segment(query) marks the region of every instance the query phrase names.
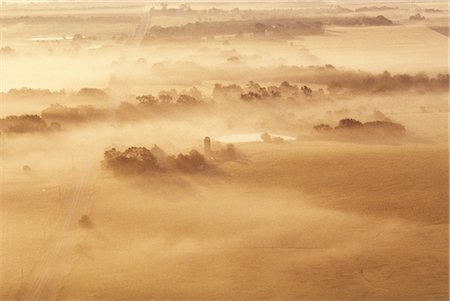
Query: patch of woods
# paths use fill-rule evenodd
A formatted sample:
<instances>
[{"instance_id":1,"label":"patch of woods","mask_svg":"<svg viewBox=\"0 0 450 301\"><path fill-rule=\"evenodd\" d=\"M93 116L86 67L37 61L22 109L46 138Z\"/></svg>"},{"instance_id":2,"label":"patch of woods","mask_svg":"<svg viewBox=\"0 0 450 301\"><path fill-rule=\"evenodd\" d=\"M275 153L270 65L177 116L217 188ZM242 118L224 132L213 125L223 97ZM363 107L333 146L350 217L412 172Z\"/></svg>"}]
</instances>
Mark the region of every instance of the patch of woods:
<instances>
[{"instance_id":1,"label":"patch of woods","mask_svg":"<svg viewBox=\"0 0 450 301\"><path fill-rule=\"evenodd\" d=\"M332 95L339 95L343 94L356 95L408 93L423 93L444 92L448 91L449 85L449 74L438 74L434 76L430 76L423 72L415 74L399 73L401 74L392 74L387 71L380 73L375 73L337 68L330 64L319 66L281 66L269 68L253 68L246 65L241 65L237 70L239 76L235 78L228 75L232 72L236 72L236 66L233 65L229 66L225 65L218 68L211 68L190 62L182 62L178 64L173 64L166 62L152 65L149 70L150 75L163 78L169 74L177 79L178 74L177 69L180 64L189 68L190 78L193 82L208 79L226 80L229 82L233 80L239 80L243 78L257 78L259 82L281 82L285 81L293 83L304 83L307 85L315 84L325 86L325 90ZM180 74L179 80L184 80L185 76ZM120 80L120 75L115 80Z\"/></svg>"},{"instance_id":2,"label":"patch of woods","mask_svg":"<svg viewBox=\"0 0 450 301\"><path fill-rule=\"evenodd\" d=\"M274 143L278 144L286 142L285 141L282 137L272 136L266 132L263 132L260 137L263 142L266 143Z\"/></svg>"},{"instance_id":3,"label":"patch of woods","mask_svg":"<svg viewBox=\"0 0 450 301\"><path fill-rule=\"evenodd\" d=\"M142 106L165 105L194 105L199 104L204 101L202 93L195 87L189 88L191 89L184 90L179 93L176 89L166 90L160 91L156 97L150 94L148 95L137 96L136 98Z\"/></svg>"},{"instance_id":4,"label":"patch of woods","mask_svg":"<svg viewBox=\"0 0 450 301\"><path fill-rule=\"evenodd\" d=\"M211 106L230 103L234 105L236 101L244 103L263 103L286 101L302 102L324 98L324 91L320 89L314 91L309 87L305 85L301 86L293 85L287 82L283 82L278 86L269 86L265 87L255 82L251 81L247 85L243 86L234 84L226 86L219 84L215 84L211 96L204 96L198 89L194 87L188 90L184 90L179 93L174 89L167 91L162 91L155 95L149 94L136 97L137 103L126 102L122 102L115 111L115 116L120 120L137 120L154 116L155 117L168 116L172 113L191 113L196 110L207 110Z\"/></svg>"},{"instance_id":5,"label":"patch of woods","mask_svg":"<svg viewBox=\"0 0 450 301\"><path fill-rule=\"evenodd\" d=\"M448 91L450 78L448 74L438 74L433 78L422 72L413 75L409 74L392 74L387 71L377 74L368 72L348 70L340 70L329 64L328 65L316 67L287 67L285 71L292 76L286 75L296 81L325 85L328 92L332 95L341 94L360 95L375 94L398 93L419 93L442 92Z\"/></svg>"},{"instance_id":6,"label":"patch of woods","mask_svg":"<svg viewBox=\"0 0 450 301\"><path fill-rule=\"evenodd\" d=\"M75 96L79 98L85 98L94 99L98 101L106 101L108 100L108 96L106 92L104 90L96 88L92 88L84 87L86 88L81 88L76 94Z\"/></svg>"},{"instance_id":7,"label":"patch of woods","mask_svg":"<svg viewBox=\"0 0 450 301\"><path fill-rule=\"evenodd\" d=\"M156 96L150 94L136 97L139 106L143 107L168 106L182 106L186 105L191 106L212 102L222 102L238 100L245 102L282 99L298 100L303 99L310 99L313 95L313 90L305 85L299 87L286 81L282 82L279 86L272 85L266 87L251 80L244 86L233 84L226 86L216 83L210 97L204 97L200 91L194 87L188 90L185 90L178 94L176 90L162 91ZM314 92L317 95L324 95L324 91L320 89Z\"/></svg>"},{"instance_id":8,"label":"patch of woods","mask_svg":"<svg viewBox=\"0 0 450 301\"><path fill-rule=\"evenodd\" d=\"M124 101L115 109L114 114L118 119L128 121L133 120L137 120L154 117L166 117L172 114L189 114L196 110L201 110L206 109L206 105L211 103L211 99L203 96L201 92L195 87L183 90L179 92L175 89L161 91L156 95L148 94L135 97L136 102Z\"/></svg>"},{"instance_id":9,"label":"patch of woods","mask_svg":"<svg viewBox=\"0 0 450 301\"><path fill-rule=\"evenodd\" d=\"M300 35L304 35L319 34L323 32L323 24L315 20L303 19L277 19L255 20L251 20L204 22L189 23L181 26L171 26L167 27L155 26L151 27L146 33L146 40L174 38L185 38L228 35L236 35L236 37L240 37L245 34L250 34L254 36L261 36L268 35L282 37L288 37Z\"/></svg>"},{"instance_id":10,"label":"patch of woods","mask_svg":"<svg viewBox=\"0 0 450 301\"><path fill-rule=\"evenodd\" d=\"M307 85L301 85L291 84L288 80L284 81L278 86L269 86L265 87L256 82L251 81L244 87L234 84L225 86L220 84L215 84L212 96L213 100L234 100L239 99L244 101L267 100L297 100L330 99L331 97L343 95L365 95L372 94L376 95L400 93L417 93L422 94L436 92L445 92L449 90L449 74L439 74L434 77L430 77L424 73L419 73L415 75L405 74L397 74L393 75L386 71L380 74L376 74L360 71L351 71L339 70L329 64L322 67L280 67L273 71L274 75L283 73L285 78L290 78L291 81L312 84L317 84L327 87L313 90ZM259 75L268 81L275 80L278 76L272 77L267 74L267 79L263 74Z\"/></svg>"},{"instance_id":11,"label":"patch of woods","mask_svg":"<svg viewBox=\"0 0 450 301\"><path fill-rule=\"evenodd\" d=\"M189 3L182 3L177 6L171 5L167 3L161 3L161 8L152 7L151 12L152 16L178 16L181 14L192 17L198 17L198 21L205 21L220 17L224 18L248 20L271 18L289 18L301 16L314 15L311 19L327 20L327 15L334 16L340 14L342 18L356 18L355 16L351 17L347 17L341 15L354 13L362 13L404 10L403 8L391 6L366 6L354 8L350 8L337 5L322 6L318 7L312 6L306 6L299 2L291 2L288 9L281 6L274 9L249 9L234 7L236 8L228 9L214 7L202 9L198 7L192 8ZM425 8L415 8L415 10L436 13L440 13L445 11L439 9ZM317 17L318 14L325 17Z\"/></svg>"},{"instance_id":12,"label":"patch of woods","mask_svg":"<svg viewBox=\"0 0 450 301\"><path fill-rule=\"evenodd\" d=\"M447 91L449 83L449 76L440 74L432 78L422 73L415 75L403 74L391 75L388 71L377 75L360 71L339 71L331 65L320 67L301 68L296 75L292 74L298 81L322 85L327 87L314 89L307 85L299 85L284 81L279 85L273 85L265 86L255 81L251 81L245 85L231 84L227 86L216 82L210 96L205 96L195 87L179 91L174 89L161 91L156 94L146 94L135 97L136 102L124 101L116 108L106 109L91 105L82 105L74 107L70 107L57 104L52 105L42 111L42 117L49 121L62 122L80 122L101 120L113 115L120 120L138 120L154 116L166 116L171 113L188 113L200 108L204 110L206 105L233 102L240 101L244 103L274 103L284 101L307 103L311 101L329 100L336 96L345 95L355 95L416 92L421 93ZM293 66L294 70L289 69L285 75L290 78L290 72L299 69ZM93 94L102 94L97 92Z\"/></svg>"},{"instance_id":13,"label":"patch of woods","mask_svg":"<svg viewBox=\"0 0 450 301\"><path fill-rule=\"evenodd\" d=\"M63 89L62 90L52 91L48 89L36 89L24 87L18 89L15 88L11 89L7 92L1 92L0 94L4 99L19 100L42 99L49 100L73 100L78 101L88 100L92 102L101 103L107 101L109 98L108 94L102 89L96 88L84 87L77 91L67 91Z\"/></svg>"},{"instance_id":14,"label":"patch of woods","mask_svg":"<svg viewBox=\"0 0 450 301\"><path fill-rule=\"evenodd\" d=\"M424 16L419 13L416 14L409 17L409 20L414 21L422 21L426 19Z\"/></svg>"},{"instance_id":15,"label":"patch of woods","mask_svg":"<svg viewBox=\"0 0 450 301\"><path fill-rule=\"evenodd\" d=\"M152 7L151 12L152 16L179 16L180 14L191 17L197 17L199 21L210 21L218 18L223 19L225 18L239 20L249 20L273 18L287 18L298 17L299 14L305 15L310 14L333 14L353 12L351 9L344 8L340 6L333 6L317 8L312 6L310 7L301 6L300 8L289 7L288 9L280 7L276 9L248 9L236 7L228 9L214 7L202 9L200 8L191 8L190 3L183 3L176 7L171 7L166 3L161 3L161 8Z\"/></svg>"},{"instance_id":16,"label":"patch of woods","mask_svg":"<svg viewBox=\"0 0 450 301\"><path fill-rule=\"evenodd\" d=\"M197 8L193 8L187 3L180 4L179 7L171 7L166 3L162 3L160 9L156 8L151 8L151 14L154 16L176 16L183 14L184 16L197 17L199 21L208 21L219 18L223 19L224 18L242 20L249 20L275 18L292 18L301 15L303 20L308 15L333 15L350 13L355 12L360 12L359 8L354 10L337 5L316 7L312 6L306 6L299 4L298 7L293 6L294 2L291 2L289 8L278 7L275 9L244 9L236 7L231 9L226 9L213 7L204 9ZM369 8L372 11L394 9L398 8L380 7L375 9ZM316 16L312 19L318 19Z\"/></svg>"},{"instance_id":17,"label":"patch of woods","mask_svg":"<svg viewBox=\"0 0 450 301\"><path fill-rule=\"evenodd\" d=\"M65 106L58 104L53 104L48 107L44 109L41 113L42 118L54 122L89 122L93 121L104 120L108 115L108 110L100 108L93 105L80 105L75 107L71 107Z\"/></svg>"},{"instance_id":18,"label":"patch of woods","mask_svg":"<svg viewBox=\"0 0 450 301\"><path fill-rule=\"evenodd\" d=\"M39 133L45 133L57 131L61 129L61 124L69 122L84 122L100 120L104 120L110 112L106 109L100 108L94 105L80 105L73 107L64 106L59 104L53 104L43 110L40 115L35 114L15 115L10 115L0 119L0 132L7 134ZM72 100L78 103L88 102L103 103L108 100L108 95L104 90L95 88L83 88L76 92L66 92L65 90L51 91L48 89L34 89L25 87L20 89L11 89L7 92L2 92L1 95L7 101L36 101L47 100L66 101L70 102Z\"/></svg>"},{"instance_id":19,"label":"patch of woods","mask_svg":"<svg viewBox=\"0 0 450 301\"><path fill-rule=\"evenodd\" d=\"M227 36L231 38L254 37L291 38L296 36L322 34L326 25L353 26L382 26L391 25L394 23L382 15L375 17L362 16L354 17L333 17L311 18L273 18L238 20L233 20L209 22L200 22L190 23L178 26L170 26L166 27L158 26L153 26L147 30L145 40L149 41L157 39L180 39L199 38L219 36Z\"/></svg>"},{"instance_id":20,"label":"patch of woods","mask_svg":"<svg viewBox=\"0 0 450 301\"><path fill-rule=\"evenodd\" d=\"M277 74L283 74L284 79L294 82L299 82L324 85L327 91L330 95L343 95L341 94L354 95L383 94L392 93L419 93L442 92L448 91L450 78L448 74L438 74L433 78L422 72L414 75L408 74L392 74L387 71L377 74L368 72L338 69L332 65L328 64L324 66L300 67L295 66L291 67L277 67L270 71L266 70L259 74L258 77L271 81L277 79Z\"/></svg>"},{"instance_id":21,"label":"patch of woods","mask_svg":"<svg viewBox=\"0 0 450 301\"><path fill-rule=\"evenodd\" d=\"M18 115L20 116L13 115L0 119L0 133L5 134L12 134L35 133L46 133L54 131L59 131L61 128L60 124L55 122L47 123L41 116L37 115L27 115Z\"/></svg>"},{"instance_id":22,"label":"patch of woods","mask_svg":"<svg viewBox=\"0 0 450 301\"><path fill-rule=\"evenodd\" d=\"M205 149L206 153L202 154L198 151L193 149L186 153L180 153L177 155L170 155L156 145L149 149L145 147L130 147L123 151L118 150L114 148L109 149L104 152L104 158L101 165L106 169L111 171L116 175L120 176L135 175L140 175L150 173L172 172L193 173L198 173L213 168L218 163L233 160L237 158L237 153L233 146L229 144L226 148L216 151L209 149Z\"/></svg>"},{"instance_id":23,"label":"patch of woods","mask_svg":"<svg viewBox=\"0 0 450 301\"><path fill-rule=\"evenodd\" d=\"M337 126L333 127L327 124L321 124L314 126L314 133L316 137L329 139L360 140L394 139L398 138L402 138L406 136L406 128L401 124L390 121L390 120L362 122L358 120L350 118L346 118L340 120Z\"/></svg>"},{"instance_id":24,"label":"patch of woods","mask_svg":"<svg viewBox=\"0 0 450 301\"><path fill-rule=\"evenodd\" d=\"M2 96L8 99L21 99L40 98L64 97L66 96L66 90L52 91L48 89L36 89L24 87L23 87L19 89L14 88L5 93L6 92L1 92Z\"/></svg>"},{"instance_id":25,"label":"patch of woods","mask_svg":"<svg viewBox=\"0 0 450 301\"><path fill-rule=\"evenodd\" d=\"M371 6L369 7L365 6L363 7L357 8L353 11L358 12L367 12L382 11L386 11L397 10L398 8L398 7L380 6Z\"/></svg>"},{"instance_id":26,"label":"patch of woods","mask_svg":"<svg viewBox=\"0 0 450 301\"><path fill-rule=\"evenodd\" d=\"M223 102L229 101L240 100L246 102L281 100L294 100L292 101L310 100L314 97L323 97L324 93L323 89L319 89L313 93L312 89L306 85L300 86L284 81L278 86L271 85L265 87L255 82L251 81L244 87L234 84L225 86L220 84L215 84L212 94L212 99Z\"/></svg>"},{"instance_id":27,"label":"patch of woods","mask_svg":"<svg viewBox=\"0 0 450 301\"><path fill-rule=\"evenodd\" d=\"M360 17L346 18L334 18L328 22L330 25L349 26L388 26L393 25L393 22L389 19L383 16L384 15L378 15L380 16L372 17L364 16Z\"/></svg>"},{"instance_id":28,"label":"patch of woods","mask_svg":"<svg viewBox=\"0 0 450 301\"><path fill-rule=\"evenodd\" d=\"M284 78L289 78L296 82L307 83L298 85L286 80L277 85L264 85L254 81L250 81L245 85L215 83L211 95L205 95L195 87L178 91L174 89L160 91L156 94L148 94L133 96L135 101L126 100L114 107L108 107L102 106L108 98L108 94L102 89L90 88L84 88L74 93L67 93L63 90L59 91L52 91L45 89L12 89L3 95L12 101L19 100L57 99L69 103L72 99L79 105L73 106L56 103L49 106L42 111L40 115L7 116L0 121L2 132L16 133L39 132L56 129L65 124L74 123L102 121L113 119L120 122L137 121L152 118L181 118L207 112L214 114L223 105L230 104L233 108L242 104L264 104L273 105L289 103L288 105L317 103L321 101L335 100L345 96L378 95L401 93L412 93L419 94L447 92L449 88L449 74L438 74L433 78L421 72L415 75L405 74L391 74L387 71L379 74L374 74L360 71L340 70L331 65L306 67L279 67L275 69L273 77L264 78L263 74L257 75L267 81L274 81L282 73ZM316 89L311 85L320 85ZM263 72L268 72L273 69L268 69ZM246 71L241 76L246 77Z\"/></svg>"},{"instance_id":29,"label":"patch of woods","mask_svg":"<svg viewBox=\"0 0 450 301\"><path fill-rule=\"evenodd\" d=\"M14 55L16 51L12 48L8 46L5 46L0 48L0 55L4 56L7 57L5 56L10 56Z\"/></svg>"}]
</instances>

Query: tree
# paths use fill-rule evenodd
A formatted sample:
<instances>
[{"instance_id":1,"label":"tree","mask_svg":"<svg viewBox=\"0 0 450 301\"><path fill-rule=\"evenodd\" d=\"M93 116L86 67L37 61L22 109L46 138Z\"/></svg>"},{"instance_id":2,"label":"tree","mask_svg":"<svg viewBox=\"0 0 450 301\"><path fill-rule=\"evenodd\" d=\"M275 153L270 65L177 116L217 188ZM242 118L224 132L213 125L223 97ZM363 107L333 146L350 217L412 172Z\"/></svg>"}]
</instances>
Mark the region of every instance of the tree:
<instances>
[{"instance_id":1,"label":"tree","mask_svg":"<svg viewBox=\"0 0 450 301\"><path fill-rule=\"evenodd\" d=\"M177 104L181 104L192 105L200 103L200 101L193 97L188 95L182 94L178 97L177 102Z\"/></svg>"},{"instance_id":2,"label":"tree","mask_svg":"<svg viewBox=\"0 0 450 301\"><path fill-rule=\"evenodd\" d=\"M83 40L83 36L80 34L76 34L73 36L73 40L75 41L79 40Z\"/></svg>"},{"instance_id":3,"label":"tree","mask_svg":"<svg viewBox=\"0 0 450 301\"><path fill-rule=\"evenodd\" d=\"M184 10L185 11L191 10L191 7L189 3L184 3L180 4L180 9Z\"/></svg>"},{"instance_id":4,"label":"tree","mask_svg":"<svg viewBox=\"0 0 450 301\"><path fill-rule=\"evenodd\" d=\"M78 222L81 227L88 229L93 227L93 223L89 216L85 215L83 215L79 220Z\"/></svg>"},{"instance_id":5,"label":"tree","mask_svg":"<svg viewBox=\"0 0 450 301\"><path fill-rule=\"evenodd\" d=\"M18 116L12 115L0 120L0 131L8 133L22 133L37 132L41 132L46 131L50 129L45 121L38 115L22 115Z\"/></svg>"},{"instance_id":6,"label":"tree","mask_svg":"<svg viewBox=\"0 0 450 301\"><path fill-rule=\"evenodd\" d=\"M186 172L193 172L204 169L206 166L206 161L203 155L201 155L198 151L194 150L192 150L189 154L185 155L180 153L174 160L173 156L171 159L175 161L175 165L176 169Z\"/></svg>"},{"instance_id":7,"label":"tree","mask_svg":"<svg viewBox=\"0 0 450 301\"><path fill-rule=\"evenodd\" d=\"M301 90L305 96L306 95L308 97L312 97L312 89L305 85L306 86L302 86L301 89Z\"/></svg>"},{"instance_id":8,"label":"tree","mask_svg":"<svg viewBox=\"0 0 450 301\"><path fill-rule=\"evenodd\" d=\"M158 99L156 98L152 95L142 95L135 98L141 103L139 104L151 106L156 105L159 103Z\"/></svg>"},{"instance_id":9,"label":"tree","mask_svg":"<svg viewBox=\"0 0 450 301\"><path fill-rule=\"evenodd\" d=\"M316 130L318 132L329 132L333 129L327 124L321 124L314 126L314 130Z\"/></svg>"},{"instance_id":10,"label":"tree","mask_svg":"<svg viewBox=\"0 0 450 301\"><path fill-rule=\"evenodd\" d=\"M156 158L151 151L144 147L131 147L122 152L118 151L114 148L110 150L105 151L104 156L104 160L103 162L105 167L112 170L116 174L140 174L151 171L159 170L159 166Z\"/></svg>"},{"instance_id":11,"label":"tree","mask_svg":"<svg viewBox=\"0 0 450 301\"><path fill-rule=\"evenodd\" d=\"M410 16L409 19L413 21L421 21L427 19L419 13L418 14Z\"/></svg>"},{"instance_id":12,"label":"tree","mask_svg":"<svg viewBox=\"0 0 450 301\"><path fill-rule=\"evenodd\" d=\"M354 119L348 118L346 118L339 121L339 126L338 124L337 128L341 128L343 129L348 128L346 129L362 128L363 124L359 121Z\"/></svg>"},{"instance_id":13,"label":"tree","mask_svg":"<svg viewBox=\"0 0 450 301\"><path fill-rule=\"evenodd\" d=\"M272 139L270 135L266 132L262 134L261 135L260 137L262 141L268 143L272 142Z\"/></svg>"},{"instance_id":14,"label":"tree","mask_svg":"<svg viewBox=\"0 0 450 301\"><path fill-rule=\"evenodd\" d=\"M268 26L262 23L256 23L254 26L254 32L257 33L263 33L267 30Z\"/></svg>"}]
</instances>

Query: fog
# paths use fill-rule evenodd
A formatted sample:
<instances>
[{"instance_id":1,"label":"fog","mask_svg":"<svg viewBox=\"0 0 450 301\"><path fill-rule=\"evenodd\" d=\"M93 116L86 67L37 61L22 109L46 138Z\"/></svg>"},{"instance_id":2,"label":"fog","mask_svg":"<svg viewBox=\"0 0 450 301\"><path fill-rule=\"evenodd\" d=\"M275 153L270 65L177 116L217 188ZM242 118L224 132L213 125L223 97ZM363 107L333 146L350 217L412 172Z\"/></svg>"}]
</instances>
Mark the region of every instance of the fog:
<instances>
[{"instance_id":1,"label":"fog","mask_svg":"<svg viewBox=\"0 0 450 301\"><path fill-rule=\"evenodd\" d=\"M44 3L2 2L1 91L0 131L1 139L1 188L0 295L2 300L419 300L448 300L448 88L448 6L437 3L352 3L276 2L129 3L59 2Z\"/></svg>"}]
</instances>

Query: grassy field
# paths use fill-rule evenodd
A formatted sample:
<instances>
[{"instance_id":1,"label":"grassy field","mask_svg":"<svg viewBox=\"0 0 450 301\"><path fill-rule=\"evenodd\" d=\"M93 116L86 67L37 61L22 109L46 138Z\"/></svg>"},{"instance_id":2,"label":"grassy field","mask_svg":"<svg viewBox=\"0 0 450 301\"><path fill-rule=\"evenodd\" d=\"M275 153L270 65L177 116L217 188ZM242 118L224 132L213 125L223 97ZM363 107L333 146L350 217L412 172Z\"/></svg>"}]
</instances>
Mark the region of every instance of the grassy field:
<instances>
[{"instance_id":1,"label":"grassy field","mask_svg":"<svg viewBox=\"0 0 450 301\"><path fill-rule=\"evenodd\" d=\"M331 27L327 29L327 35L305 37L296 43L303 46L320 59L321 63L328 63L338 66L381 72L388 70L392 72L409 72L413 73L422 72L447 72L447 50L448 38L436 32L424 25L412 25L404 25L384 27L383 26L359 28Z\"/></svg>"},{"instance_id":2,"label":"grassy field","mask_svg":"<svg viewBox=\"0 0 450 301\"><path fill-rule=\"evenodd\" d=\"M2 213L2 254L10 259L2 264L2 271L7 276L2 285L2 299L19 299L39 291L39 296L49 299L80 300L214 299L218 300L241 299L301 299L316 300L343 299L396 300L427 299L446 300L448 296L448 200L447 147L443 145L376 146L339 143L294 142L283 145L256 143L240 144L239 148L247 158L245 163L228 162L206 175L190 175L168 174L129 180L119 180L92 170L72 179L54 175L53 180L28 179L27 189L19 193L12 188L3 192ZM84 229L77 221L85 213L92 219L93 229ZM79 200L77 207L73 209L72 200Z\"/></svg>"}]
</instances>

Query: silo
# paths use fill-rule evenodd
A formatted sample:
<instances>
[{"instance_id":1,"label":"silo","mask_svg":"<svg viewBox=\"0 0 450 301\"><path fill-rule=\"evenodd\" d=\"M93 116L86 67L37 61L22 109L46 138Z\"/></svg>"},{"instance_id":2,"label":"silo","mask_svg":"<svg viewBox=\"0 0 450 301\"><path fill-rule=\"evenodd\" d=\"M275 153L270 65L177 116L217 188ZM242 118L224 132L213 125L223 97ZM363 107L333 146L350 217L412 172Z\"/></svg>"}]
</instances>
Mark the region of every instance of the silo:
<instances>
[{"instance_id":1,"label":"silo","mask_svg":"<svg viewBox=\"0 0 450 301\"><path fill-rule=\"evenodd\" d=\"M205 137L203 141L204 147L204 152L205 156L209 158L210 157L212 156L211 143L211 139L209 137Z\"/></svg>"}]
</instances>

